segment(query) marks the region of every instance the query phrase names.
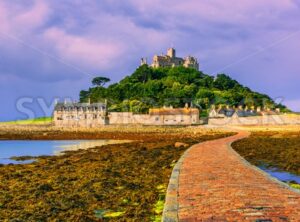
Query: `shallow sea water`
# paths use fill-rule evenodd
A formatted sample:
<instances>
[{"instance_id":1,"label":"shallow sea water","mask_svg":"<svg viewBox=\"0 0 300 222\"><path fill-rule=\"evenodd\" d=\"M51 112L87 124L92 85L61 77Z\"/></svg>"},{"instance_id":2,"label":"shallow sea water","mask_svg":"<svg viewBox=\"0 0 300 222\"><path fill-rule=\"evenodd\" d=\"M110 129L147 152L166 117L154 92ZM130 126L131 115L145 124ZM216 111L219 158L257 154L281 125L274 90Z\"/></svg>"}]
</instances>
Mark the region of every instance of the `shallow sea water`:
<instances>
[{"instance_id":1,"label":"shallow sea water","mask_svg":"<svg viewBox=\"0 0 300 222\"><path fill-rule=\"evenodd\" d=\"M16 140L10 141L0 141L0 164L8 164L29 163L33 161L33 160L20 161L16 161L9 158L16 156L18 157L23 156L34 156L32 157L40 156L44 156L61 155L65 151L77 150L82 149L86 149L98 146L102 146L110 144L117 144L124 143L130 141L116 140L56 140L38 141Z\"/></svg>"}]
</instances>

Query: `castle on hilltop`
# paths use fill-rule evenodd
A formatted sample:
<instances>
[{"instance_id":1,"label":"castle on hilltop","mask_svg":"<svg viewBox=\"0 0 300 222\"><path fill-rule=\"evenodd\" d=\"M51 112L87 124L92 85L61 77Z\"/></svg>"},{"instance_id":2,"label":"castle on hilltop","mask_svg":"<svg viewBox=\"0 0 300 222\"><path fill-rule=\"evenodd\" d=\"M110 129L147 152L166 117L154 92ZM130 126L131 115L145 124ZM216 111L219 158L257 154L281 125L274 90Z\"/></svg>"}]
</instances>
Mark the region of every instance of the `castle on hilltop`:
<instances>
[{"instance_id":1,"label":"castle on hilltop","mask_svg":"<svg viewBox=\"0 0 300 222\"><path fill-rule=\"evenodd\" d=\"M156 55L153 57L153 61L151 65L150 66L154 68L163 67L173 67L182 66L188 68L193 68L197 70L199 70L199 64L196 58L191 56L188 56L184 58L176 57L176 50L173 48L171 48L167 50L167 54L166 55L162 55L160 56ZM141 61L141 65L147 64L147 60L146 58L142 58Z\"/></svg>"}]
</instances>

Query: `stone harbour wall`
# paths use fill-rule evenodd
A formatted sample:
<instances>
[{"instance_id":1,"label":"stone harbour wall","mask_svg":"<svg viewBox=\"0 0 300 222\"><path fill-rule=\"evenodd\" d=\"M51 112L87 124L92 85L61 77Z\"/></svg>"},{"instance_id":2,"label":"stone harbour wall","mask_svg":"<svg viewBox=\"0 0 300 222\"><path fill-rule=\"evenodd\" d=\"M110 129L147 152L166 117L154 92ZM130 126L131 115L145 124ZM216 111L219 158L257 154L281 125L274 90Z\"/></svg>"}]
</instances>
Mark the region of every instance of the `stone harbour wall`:
<instances>
[{"instance_id":1,"label":"stone harbour wall","mask_svg":"<svg viewBox=\"0 0 300 222\"><path fill-rule=\"evenodd\" d=\"M209 125L219 126L230 125L295 125L300 124L300 115L299 115L280 114L282 115L275 115L261 116L245 117L241 117L221 118L210 118L208 122Z\"/></svg>"}]
</instances>

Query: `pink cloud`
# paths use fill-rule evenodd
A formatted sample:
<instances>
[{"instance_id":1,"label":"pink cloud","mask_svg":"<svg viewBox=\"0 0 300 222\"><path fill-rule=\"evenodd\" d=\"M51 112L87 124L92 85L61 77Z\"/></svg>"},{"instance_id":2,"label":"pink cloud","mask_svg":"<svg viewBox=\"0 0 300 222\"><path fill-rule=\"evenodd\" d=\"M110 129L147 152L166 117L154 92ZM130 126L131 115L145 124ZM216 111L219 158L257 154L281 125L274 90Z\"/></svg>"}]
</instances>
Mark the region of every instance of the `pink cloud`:
<instances>
[{"instance_id":1,"label":"pink cloud","mask_svg":"<svg viewBox=\"0 0 300 222\"><path fill-rule=\"evenodd\" d=\"M17 25L18 28L22 28L31 30L39 27L45 24L45 22L49 19L50 11L51 11L48 5L45 1L36 0L31 8L27 11L25 10L23 11L13 19L13 23Z\"/></svg>"},{"instance_id":2,"label":"pink cloud","mask_svg":"<svg viewBox=\"0 0 300 222\"><path fill-rule=\"evenodd\" d=\"M278 19L278 15L284 12L292 12L298 9L297 4L292 0L288 0L284 1L280 0L267 0L263 1L259 0L216 0L188 0L184 1L178 0L168 0L164 1L156 0L142 0L144 1L131 0L131 3L136 6L139 11L144 14L153 14L153 12L163 14L169 20L169 24L175 21L179 23L187 23L190 25L195 25L199 24L199 19L205 22L232 22L235 24L246 24L244 25L255 24L259 20L262 25L274 20Z\"/></svg>"},{"instance_id":3,"label":"pink cloud","mask_svg":"<svg viewBox=\"0 0 300 222\"><path fill-rule=\"evenodd\" d=\"M9 25L7 17L7 11L3 2L0 2L0 31L3 32L7 31L9 29Z\"/></svg>"},{"instance_id":4,"label":"pink cloud","mask_svg":"<svg viewBox=\"0 0 300 222\"><path fill-rule=\"evenodd\" d=\"M97 41L97 40L82 36L78 36L66 33L65 31L57 28L51 28L46 31L43 36L47 42L53 45L59 56L60 56L64 59L70 60L77 63L84 64L88 66L96 67L104 69L111 68L114 63L113 61L121 56L124 52L124 46L119 42L113 40L109 40Z\"/></svg>"},{"instance_id":5,"label":"pink cloud","mask_svg":"<svg viewBox=\"0 0 300 222\"><path fill-rule=\"evenodd\" d=\"M17 34L18 35L31 33L34 29L39 27L45 23L49 17L51 11L48 5L45 1L35 0L31 7L27 8L28 7L21 7L20 5L9 2L0 2L0 31L13 35Z\"/></svg>"},{"instance_id":6,"label":"pink cloud","mask_svg":"<svg viewBox=\"0 0 300 222\"><path fill-rule=\"evenodd\" d=\"M136 25L131 19L125 18L121 15L112 16L108 13L104 12L90 15L92 22L85 28L85 32L81 35L72 33L67 31L69 29L73 29L80 26L77 19L73 17L67 17L62 28L53 27L46 30L42 36L45 42L53 44L58 56L81 65L104 69L126 66L129 62L133 55L135 55L136 65L139 65L139 59L141 56L145 56L155 48L160 50L171 45L172 34L153 29L149 29ZM135 54L141 54L137 57ZM143 53L140 52L142 48Z\"/></svg>"}]
</instances>

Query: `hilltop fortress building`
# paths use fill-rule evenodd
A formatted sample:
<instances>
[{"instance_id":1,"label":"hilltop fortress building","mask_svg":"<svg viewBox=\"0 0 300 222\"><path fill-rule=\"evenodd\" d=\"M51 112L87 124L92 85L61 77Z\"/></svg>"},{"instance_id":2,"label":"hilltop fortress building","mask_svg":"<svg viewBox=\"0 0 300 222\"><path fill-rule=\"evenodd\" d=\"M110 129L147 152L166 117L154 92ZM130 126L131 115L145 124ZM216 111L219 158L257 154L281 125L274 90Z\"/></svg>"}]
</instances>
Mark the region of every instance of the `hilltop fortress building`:
<instances>
[{"instance_id":1,"label":"hilltop fortress building","mask_svg":"<svg viewBox=\"0 0 300 222\"><path fill-rule=\"evenodd\" d=\"M171 48L167 50L167 54L166 55L162 55L160 56L156 55L153 57L153 61L151 65L150 66L154 68L163 67L174 67L181 66L189 68L193 68L197 70L199 70L199 64L196 58L191 56L188 56L185 58L176 57L176 50L173 48ZM147 60L146 58L142 58L141 61L141 65L147 64Z\"/></svg>"}]
</instances>

